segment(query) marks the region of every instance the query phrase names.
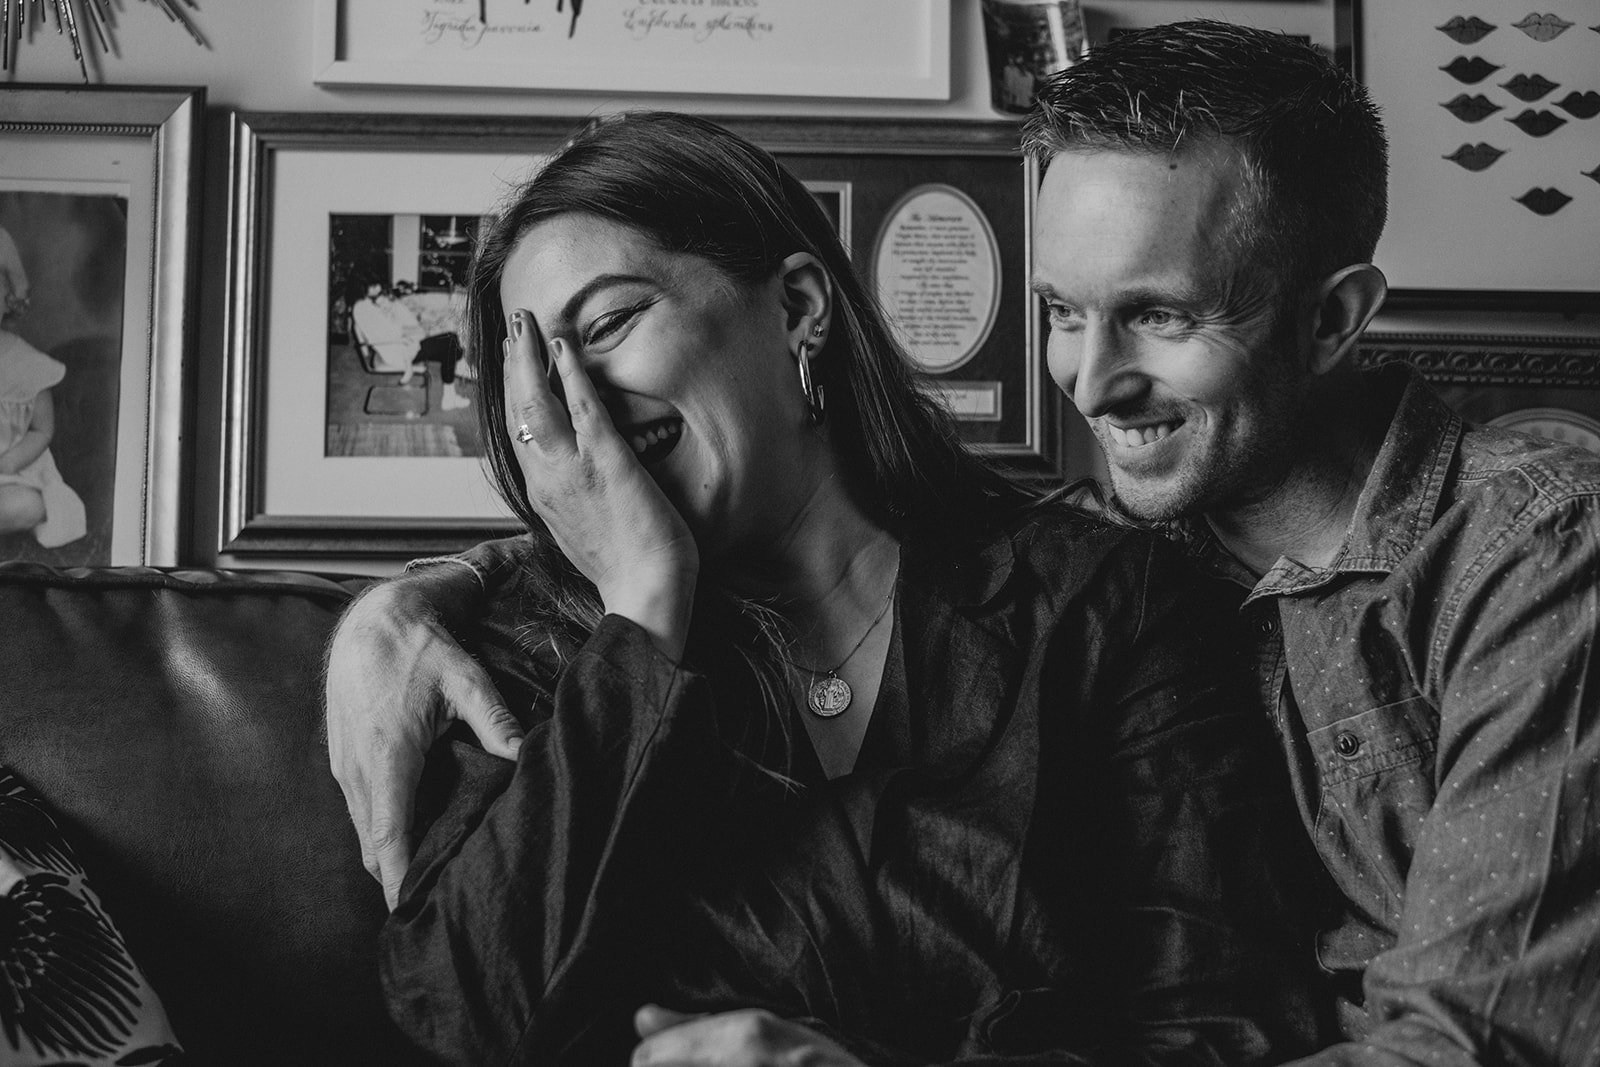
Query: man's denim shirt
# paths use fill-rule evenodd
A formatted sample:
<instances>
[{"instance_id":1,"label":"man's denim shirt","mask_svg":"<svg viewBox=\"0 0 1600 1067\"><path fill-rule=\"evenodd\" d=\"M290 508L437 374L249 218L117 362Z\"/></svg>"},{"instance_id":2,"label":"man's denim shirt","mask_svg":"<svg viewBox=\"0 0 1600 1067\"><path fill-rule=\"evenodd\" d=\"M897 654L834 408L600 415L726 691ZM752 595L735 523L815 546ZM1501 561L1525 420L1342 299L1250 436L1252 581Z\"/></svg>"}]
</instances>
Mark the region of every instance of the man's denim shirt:
<instances>
[{"instance_id":1,"label":"man's denim shirt","mask_svg":"<svg viewBox=\"0 0 1600 1067\"><path fill-rule=\"evenodd\" d=\"M1316 1064L1600 1064L1600 657L1595 656L1600 610L1600 456L1489 428L1469 428L1417 377L1397 381L1386 373L1374 385L1403 393L1341 552L1328 568L1308 568L1282 558L1259 580L1224 550L1201 521L1168 529L1206 567L1249 590L1241 610L1256 641L1264 707L1271 708L1305 825L1346 900L1344 914L1321 930L1316 947L1323 966L1348 979L1342 1021L1353 1040L1313 1058Z\"/></svg>"}]
</instances>

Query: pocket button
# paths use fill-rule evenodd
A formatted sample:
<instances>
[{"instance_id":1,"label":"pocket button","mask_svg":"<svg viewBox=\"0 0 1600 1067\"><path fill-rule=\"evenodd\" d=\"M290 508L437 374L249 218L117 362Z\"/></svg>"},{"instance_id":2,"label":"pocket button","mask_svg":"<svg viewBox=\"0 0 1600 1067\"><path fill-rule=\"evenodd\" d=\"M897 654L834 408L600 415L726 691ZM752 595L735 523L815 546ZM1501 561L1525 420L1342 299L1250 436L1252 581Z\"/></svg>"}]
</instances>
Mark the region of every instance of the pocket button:
<instances>
[{"instance_id":1,"label":"pocket button","mask_svg":"<svg viewBox=\"0 0 1600 1067\"><path fill-rule=\"evenodd\" d=\"M1357 755L1361 747L1361 740L1356 734L1346 731L1338 734L1335 739L1335 749L1340 756L1349 759Z\"/></svg>"}]
</instances>

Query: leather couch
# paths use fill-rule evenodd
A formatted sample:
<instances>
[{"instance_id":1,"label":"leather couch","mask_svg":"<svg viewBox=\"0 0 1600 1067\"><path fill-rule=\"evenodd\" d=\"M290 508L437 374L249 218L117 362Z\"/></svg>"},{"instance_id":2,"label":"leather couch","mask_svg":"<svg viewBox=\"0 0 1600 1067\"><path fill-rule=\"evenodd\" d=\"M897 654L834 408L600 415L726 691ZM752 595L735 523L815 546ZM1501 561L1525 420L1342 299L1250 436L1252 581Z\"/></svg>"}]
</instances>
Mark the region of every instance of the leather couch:
<instances>
[{"instance_id":1,"label":"leather couch","mask_svg":"<svg viewBox=\"0 0 1600 1067\"><path fill-rule=\"evenodd\" d=\"M341 795L329 772L321 724L321 657L331 627L363 582L292 573L57 567L11 561L0 565L0 759L50 804L101 899L154 987L192 1064L404 1065L415 1061L385 1016L375 972L375 936L385 914L380 888L365 872Z\"/></svg>"}]
</instances>

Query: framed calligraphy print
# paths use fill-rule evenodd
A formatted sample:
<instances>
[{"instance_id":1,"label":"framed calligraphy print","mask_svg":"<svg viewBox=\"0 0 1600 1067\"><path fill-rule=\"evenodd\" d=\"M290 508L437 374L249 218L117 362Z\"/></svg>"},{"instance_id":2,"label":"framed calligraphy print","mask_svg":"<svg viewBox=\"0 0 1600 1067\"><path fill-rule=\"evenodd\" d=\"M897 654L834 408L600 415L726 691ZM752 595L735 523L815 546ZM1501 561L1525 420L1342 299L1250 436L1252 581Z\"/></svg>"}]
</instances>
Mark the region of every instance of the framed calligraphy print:
<instances>
[{"instance_id":1,"label":"framed calligraphy print","mask_svg":"<svg viewBox=\"0 0 1600 1067\"><path fill-rule=\"evenodd\" d=\"M951 0L606 0L317 0L314 42L314 77L324 86L354 86L605 91L610 93L734 94L764 96L948 99L950 91Z\"/></svg>"}]
</instances>

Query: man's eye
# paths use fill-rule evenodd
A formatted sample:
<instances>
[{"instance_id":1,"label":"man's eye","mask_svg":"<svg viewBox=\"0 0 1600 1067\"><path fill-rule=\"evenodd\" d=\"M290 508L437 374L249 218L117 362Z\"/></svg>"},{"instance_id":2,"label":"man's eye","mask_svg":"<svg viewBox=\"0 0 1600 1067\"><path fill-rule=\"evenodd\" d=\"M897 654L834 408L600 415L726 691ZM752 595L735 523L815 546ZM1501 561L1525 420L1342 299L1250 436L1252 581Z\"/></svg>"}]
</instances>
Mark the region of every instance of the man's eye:
<instances>
[{"instance_id":1,"label":"man's eye","mask_svg":"<svg viewBox=\"0 0 1600 1067\"><path fill-rule=\"evenodd\" d=\"M1078 315L1076 309L1067 305L1056 303L1047 303L1046 308L1049 321L1053 328L1063 329L1075 326L1078 321Z\"/></svg>"},{"instance_id":2,"label":"man's eye","mask_svg":"<svg viewBox=\"0 0 1600 1067\"><path fill-rule=\"evenodd\" d=\"M1138 321L1143 325L1160 328L1180 325L1183 320L1181 316L1169 310L1160 308L1152 308L1141 311Z\"/></svg>"}]
</instances>

